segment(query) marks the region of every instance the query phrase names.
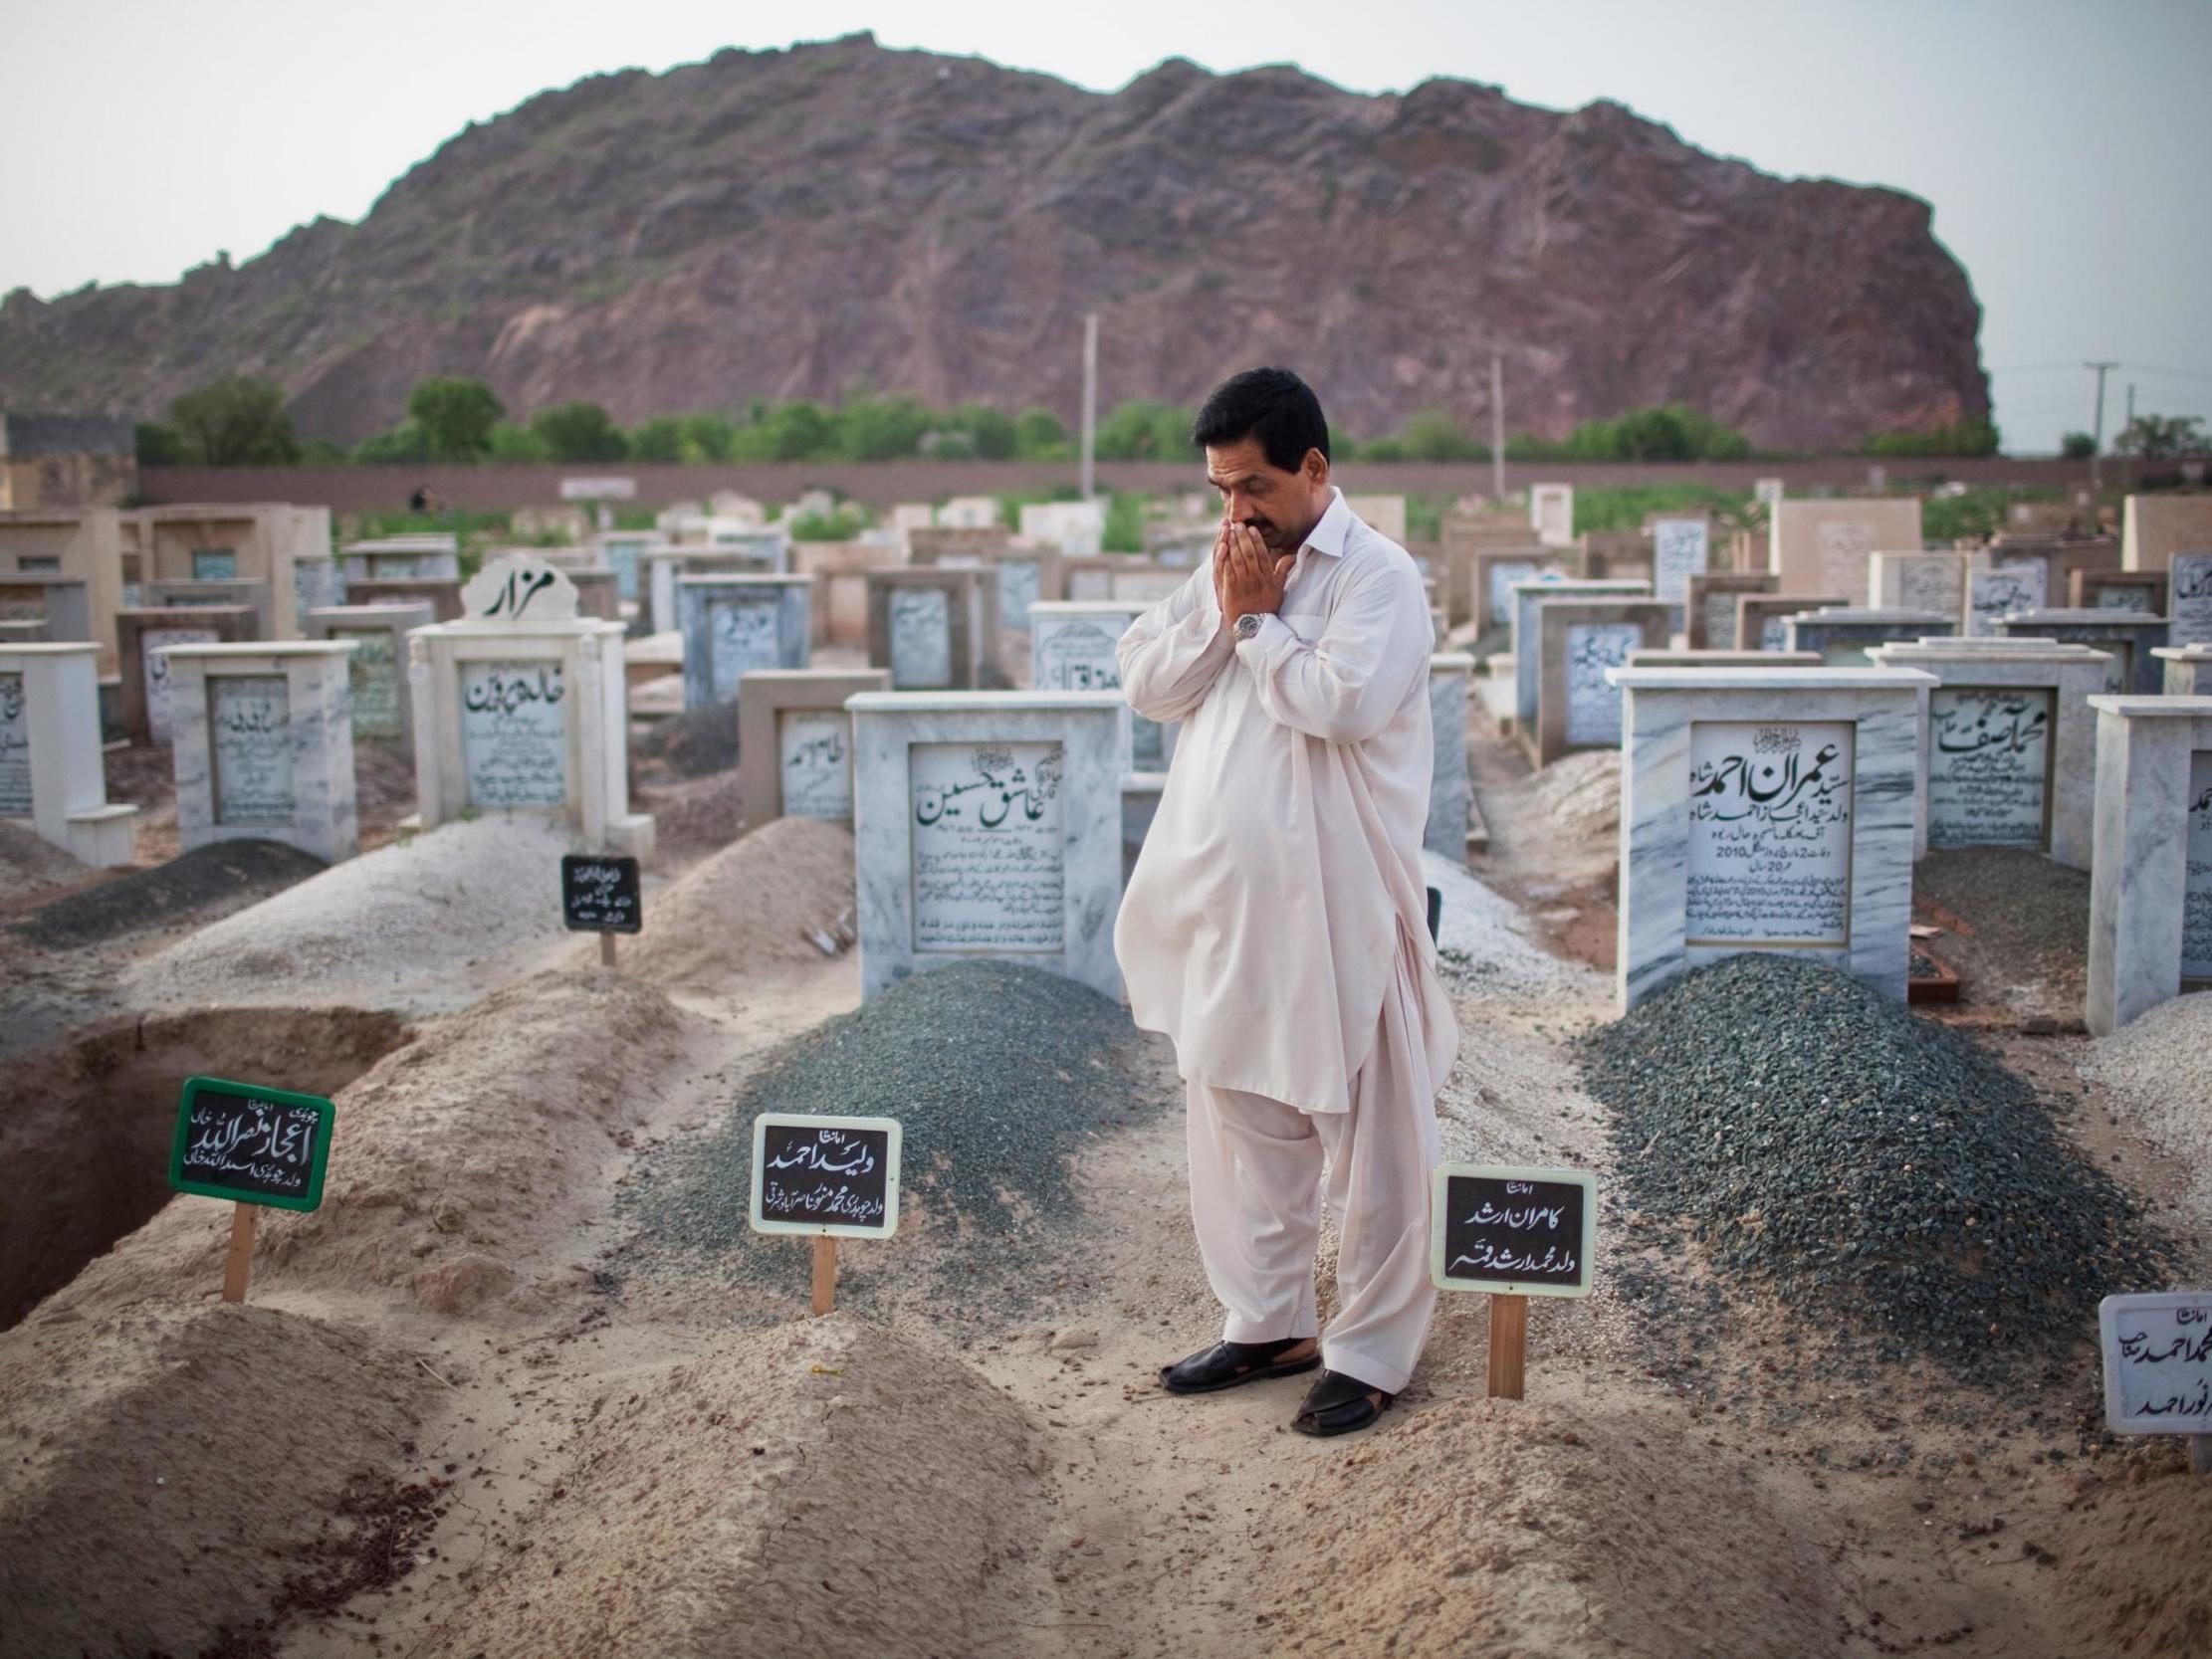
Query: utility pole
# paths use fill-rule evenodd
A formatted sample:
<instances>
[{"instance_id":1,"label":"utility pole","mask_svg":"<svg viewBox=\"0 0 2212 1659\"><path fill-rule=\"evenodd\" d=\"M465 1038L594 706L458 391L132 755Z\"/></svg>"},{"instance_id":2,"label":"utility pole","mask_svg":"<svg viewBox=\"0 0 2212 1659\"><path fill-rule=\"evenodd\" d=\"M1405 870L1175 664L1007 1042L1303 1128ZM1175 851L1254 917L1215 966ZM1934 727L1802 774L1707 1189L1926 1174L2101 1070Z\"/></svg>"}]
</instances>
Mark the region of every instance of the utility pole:
<instances>
[{"instance_id":1,"label":"utility pole","mask_svg":"<svg viewBox=\"0 0 2212 1659\"><path fill-rule=\"evenodd\" d=\"M2119 441L2124 443L2134 423L2135 384L2131 382L2126 385L2125 417ZM2123 491L2132 493L2134 486L2134 456L2132 451L2126 453L2123 462Z\"/></svg>"},{"instance_id":2,"label":"utility pole","mask_svg":"<svg viewBox=\"0 0 2212 1659\"><path fill-rule=\"evenodd\" d=\"M1493 505L1502 509L1505 493L1505 451L1501 356L1493 351L1491 362L1491 432L1493 495Z\"/></svg>"},{"instance_id":3,"label":"utility pole","mask_svg":"<svg viewBox=\"0 0 2212 1659\"><path fill-rule=\"evenodd\" d=\"M2096 370L2098 378L2098 386L2094 425L2094 444L2092 462L2092 490L2101 499L2101 472L2103 399L2105 378L2108 371L2118 366L2117 361L2090 361L2083 366Z\"/></svg>"},{"instance_id":4,"label":"utility pole","mask_svg":"<svg viewBox=\"0 0 2212 1659\"><path fill-rule=\"evenodd\" d=\"M1095 311L1086 313L1084 325L1083 358L1083 390L1081 416L1080 461L1080 495L1085 502L1095 499L1095 451L1096 415L1098 317Z\"/></svg>"}]
</instances>

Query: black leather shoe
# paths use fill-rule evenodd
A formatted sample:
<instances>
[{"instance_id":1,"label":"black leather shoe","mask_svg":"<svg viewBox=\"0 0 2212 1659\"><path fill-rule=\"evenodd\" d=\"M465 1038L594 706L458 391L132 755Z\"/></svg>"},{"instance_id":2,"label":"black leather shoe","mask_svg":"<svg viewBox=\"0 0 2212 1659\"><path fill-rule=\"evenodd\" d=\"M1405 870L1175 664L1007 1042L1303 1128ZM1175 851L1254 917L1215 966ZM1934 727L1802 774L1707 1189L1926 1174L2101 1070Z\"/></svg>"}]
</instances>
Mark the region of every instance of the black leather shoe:
<instances>
[{"instance_id":1,"label":"black leather shoe","mask_svg":"<svg viewBox=\"0 0 2212 1659\"><path fill-rule=\"evenodd\" d=\"M1315 1368L1321 1363L1317 1352L1298 1359L1278 1360L1276 1356L1314 1339L1295 1338L1267 1344L1242 1344L1222 1342L1161 1368L1162 1385L1170 1392L1190 1394L1216 1391L1267 1378L1295 1374Z\"/></svg>"},{"instance_id":2,"label":"black leather shoe","mask_svg":"<svg viewBox=\"0 0 2212 1659\"><path fill-rule=\"evenodd\" d=\"M1381 1390L1347 1374L1326 1369L1309 1390L1290 1426L1299 1433L1323 1437L1355 1432L1372 1425L1395 1400L1395 1394ZM1380 1396L1380 1405L1371 1396Z\"/></svg>"}]
</instances>

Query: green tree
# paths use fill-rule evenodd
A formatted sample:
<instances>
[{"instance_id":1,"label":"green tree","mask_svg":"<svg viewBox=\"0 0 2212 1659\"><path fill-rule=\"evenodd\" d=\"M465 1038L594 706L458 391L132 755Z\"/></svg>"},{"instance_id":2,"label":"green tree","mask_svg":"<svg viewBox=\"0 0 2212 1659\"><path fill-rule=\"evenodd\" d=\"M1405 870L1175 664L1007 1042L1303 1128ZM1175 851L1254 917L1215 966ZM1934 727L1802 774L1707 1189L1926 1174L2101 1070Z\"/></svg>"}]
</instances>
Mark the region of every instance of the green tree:
<instances>
[{"instance_id":1,"label":"green tree","mask_svg":"<svg viewBox=\"0 0 2212 1659\"><path fill-rule=\"evenodd\" d=\"M634 429L629 437L630 456L640 462L661 463L679 463L685 460L685 441L682 421L675 417L662 416L649 419Z\"/></svg>"},{"instance_id":2,"label":"green tree","mask_svg":"<svg viewBox=\"0 0 2212 1659\"><path fill-rule=\"evenodd\" d=\"M684 445L684 460L696 463L722 463L731 459L735 427L727 417L714 413L698 413L681 417Z\"/></svg>"},{"instance_id":3,"label":"green tree","mask_svg":"<svg viewBox=\"0 0 2212 1659\"><path fill-rule=\"evenodd\" d=\"M506 413L504 404L483 380L466 377L431 376L418 382L408 396L407 413L420 431L433 458L441 461L474 462L489 453L491 431Z\"/></svg>"},{"instance_id":4,"label":"green tree","mask_svg":"<svg viewBox=\"0 0 2212 1659\"><path fill-rule=\"evenodd\" d=\"M433 460L428 442L419 425L410 419L386 431L362 440L354 449L352 459L357 465L421 464Z\"/></svg>"},{"instance_id":5,"label":"green tree","mask_svg":"<svg viewBox=\"0 0 2212 1659\"><path fill-rule=\"evenodd\" d=\"M141 421L135 425L135 452L138 465L142 467L177 465L184 460L184 445L180 434L168 423L157 421Z\"/></svg>"},{"instance_id":6,"label":"green tree","mask_svg":"<svg viewBox=\"0 0 2212 1659\"><path fill-rule=\"evenodd\" d=\"M220 466L288 464L298 459L299 449L281 386L266 377L234 374L179 396L170 406L170 420L182 437L186 458L204 465Z\"/></svg>"},{"instance_id":7,"label":"green tree","mask_svg":"<svg viewBox=\"0 0 2212 1659\"><path fill-rule=\"evenodd\" d=\"M350 458L344 448L333 441L326 438L318 437L306 440L301 447L300 461L304 465L318 467L342 466L347 464Z\"/></svg>"},{"instance_id":8,"label":"green tree","mask_svg":"<svg viewBox=\"0 0 2212 1659\"><path fill-rule=\"evenodd\" d=\"M552 461L565 463L617 461L628 455L627 439L602 405L582 399L540 410L532 419L531 429L544 443Z\"/></svg>"},{"instance_id":9,"label":"green tree","mask_svg":"<svg viewBox=\"0 0 2212 1659\"><path fill-rule=\"evenodd\" d=\"M949 422L954 428L968 432L974 443L974 452L979 458L991 460L1010 459L1016 454L1017 434L1014 420L992 405L980 402L968 402L956 406L950 413Z\"/></svg>"},{"instance_id":10,"label":"green tree","mask_svg":"<svg viewBox=\"0 0 2212 1659\"><path fill-rule=\"evenodd\" d=\"M1193 456L1191 432L1194 416L1188 411L1158 400L1137 400L1119 404L1099 425L1096 440L1096 456L1108 460L1180 460Z\"/></svg>"},{"instance_id":11,"label":"green tree","mask_svg":"<svg viewBox=\"0 0 2212 1659\"><path fill-rule=\"evenodd\" d=\"M500 421L488 433L488 452L490 460L509 465L542 464L553 459L549 446L531 427L508 421Z\"/></svg>"},{"instance_id":12,"label":"green tree","mask_svg":"<svg viewBox=\"0 0 2212 1659\"><path fill-rule=\"evenodd\" d=\"M2202 421L2195 417L2169 417L2147 414L2136 417L2115 440L2115 452L2148 461L2169 460L2204 452L2207 442Z\"/></svg>"},{"instance_id":13,"label":"green tree","mask_svg":"<svg viewBox=\"0 0 2212 1659\"><path fill-rule=\"evenodd\" d=\"M2062 458L2070 460L2089 460L2097 455L2097 439L2090 433L2075 431L2066 433L2063 438L2060 451Z\"/></svg>"},{"instance_id":14,"label":"green tree","mask_svg":"<svg viewBox=\"0 0 2212 1659\"><path fill-rule=\"evenodd\" d=\"M1026 461L1051 461L1068 459L1072 453L1066 428L1055 414L1041 407L1032 407L1021 412L1014 420L1016 457Z\"/></svg>"},{"instance_id":15,"label":"green tree","mask_svg":"<svg viewBox=\"0 0 2212 1659\"><path fill-rule=\"evenodd\" d=\"M831 442L853 461L881 461L912 458L934 422L931 411L911 396L880 397L857 389L830 419L840 436ZM793 459L818 459L810 455Z\"/></svg>"},{"instance_id":16,"label":"green tree","mask_svg":"<svg viewBox=\"0 0 2212 1659\"><path fill-rule=\"evenodd\" d=\"M1405 459L1430 462L1450 462L1486 458L1483 448L1462 434L1445 411L1433 408L1417 412L1406 421L1399 436Z\"/></svg>"}]
</instances>

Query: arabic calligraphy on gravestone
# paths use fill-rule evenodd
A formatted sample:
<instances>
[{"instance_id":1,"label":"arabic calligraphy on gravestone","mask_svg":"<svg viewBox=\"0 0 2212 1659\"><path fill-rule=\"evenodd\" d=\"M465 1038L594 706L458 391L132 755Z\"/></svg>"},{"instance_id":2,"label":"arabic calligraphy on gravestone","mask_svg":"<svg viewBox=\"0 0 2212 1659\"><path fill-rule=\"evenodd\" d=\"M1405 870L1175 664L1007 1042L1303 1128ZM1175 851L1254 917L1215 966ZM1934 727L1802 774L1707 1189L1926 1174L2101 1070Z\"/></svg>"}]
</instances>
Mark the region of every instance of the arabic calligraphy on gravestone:
<instances>
[{"instance_id":1,"label":"arabic calligraphy on gravestone","mask_svg":"<svg viewBox=\"0 0 2212 1659\"><path fill-rule=\"evenodd\" d=\"M1983 845L2041 849L2045 844L2054 695L2049 689L2009 689L1963 686L1934 689L1929 695L1928 841L1935 848Z\"/></svg>"},{"instance_id":2,"label":"arabic calligraphy on gravestone","mask_svg":"<svg viewBox=\"0 0 2212 1659\"><path fill-rule=\"evenodd\" d=\"M20 673L0 674L0 816L27 816L33 811L27 711L23 677Z\"/></svg>"},{"instance_id":3,"label":"arabic calligraphy on gravestone","mask_svg":"<svg viewBox=\"0 0 2212 1659\"><path fill-rule=\"evenodd\" d=\"M775 599L716 598L709 600L710 683L715 701L729 701L738 695L743 674L774 670L781 666L779 643L779 605Z\"/></svg>"},{"instance_id":4,"label":"arabic calligraphy on gravestone","mask_svg":"<svg viewBox=\"0 0 2212 1659\"><path fill-rule=\"evenodd\" d=\"M1511 587L1516 583L1538 579L1545 567L1533 561L1496 561L1488 566L1488 607L1486 615L1492 627L1503 626L1510 617L1512 598Z\"/></svg>"},{"instance_id":5,"label":"arabic calligraphy on gravestone","mask_svg":"<svg viewBox=\"0 0 2212 1659\"><path fill-rule=\"evenodd\" d=\"M914 814L913 845L914 949L1047 954L1064 949L1062 750L1060 743L1031 741L999 744L916 743L908 749Z\"/></svg>"},{"instance_id":6,"label":"arabic calligraphy on gravestone","mask_svg":"<svg viewBox=\"0 0 2212 1659\"><path fill-rule=\"evenodd\" d=\"M1875 538L1873 527L1865 522L1845 520L1824 520L1816 524L1816 543L1821 591L1845 595L1848 603L1861 604L1867 595L1869 562Z\"/></svg>"},{"instance_id":7,"label":"arabic calligraphy on gravestone","mask_svg":"<svg viewBox=\"0 0 2212 1659\"><path fill-rule=\"evenodd\" d=\"M478 808L560 807L567 801L567 703L562 665L548 661L474 661L460 665L462 742L467 801Z\"/></svg>"},{"instance_id":8,"label":"arabic calligraphy on gravestone","mask_svg":"<svg viewBox=\"0 0 2212 1659\"><path fill-rule=\"evenodd\" d=\"M616 574L618 600L634 603L639 597L639 565L642 547L639 542L632 540L607 541L603 549L605 561Z\"/></svg>"},{"instance_id":9,"label":"arabic calligraphy on gravestone","mask_svg":"<svg viewBox=\"0 0 2212 1659\"><path fill-rule=\"evenodd\" d=\"M1707 649L1718 650L1734 649L1736 645L1736 603L1738 596L1734 590L1723 589L1718 591L1707 591L1703 596L1703 638Z\"/></svg>"},{"instance_id":10,"label":"arabic calligraphy on gravestone","mask_svg":"<svg viewBox=\"0 0 2212 1659\"><path fill-rule=\"evenodd\" d=\"M2103 1365L2106 1427L2117 1433L2197 1435L2212 1434L2212 1294L2183 1292L2107 1296L2100 1303L2100 1332Z\"/></svg>"},{"instance_id":11,"label":"arabic calligraphy on gravestone","mask_svg":"<svg viewBox=\"0 0 2212 1659\"><path fill-rule=\"evenodd\" d=\"M1037 689L1067 691L1119 691L1122 685L1116 648L1120 636L1092 621L1071 619L1041 623L1034 656ZM1152 770L1164 762L1163 731L1157 723L1131 713L1133 762L1138 770Z\"/></svg>"},{"instance_id":12,"label":"arabic calligraphy on gravestone","mask_svg":"<svg viewBox=\"0 0 2212 1659\"><path fill-rule=\"evenodd\" d=\"M1593 1181L1579 1172L1448 1166L1438 1171L1436 1209L1440 1223L1432 1245L1432 1278L1440 1286L1517 1294L1580 1295L1591 1289L1590 1243L1594 1229Z\"/></svg>"},{"instance_id":13,"label":"arabic calligraphy on gravestone","mask_svg":"<svg viewBox=\"0 0 2212 1659\"><path fill-rule=\"evenodd\" d=\"M2168 643L2173 647L2212 643L2212 551L2175 552L2170 567Z\"/></svg>"},{"instance_id":14,"label":"arabic calligraphy on gravestone","mask_svg":"<svg viewBox=\"0 0 2212 1659\"><path fill-rule=\"evenodd\" d=\"M890 1120L830 1120L765 1115L756 1120L753 1224L758 1230L885 1237L894 1231L897 1217L898 1125Z\"/></svg>"},{"instance_id":15,"label":"arabic calligraphy on gravestone","mask_svg":"<svg viewBox=\"0 0 2212 1659\"><path fill-rule=\"evenodd\" d=\"M1685 933L1686 945L1790 944L1837 948L1848 943L1855 726L1851 723L1697 722L1691 725Z\"/></svg>"},{"instance_id":16,"label":"arabic calligraphy on gravestone","mask_svg":"<svg viewBox=\"0 0 2212 1659\"><path fill-rule=\"evenodd\" d=\"M2138 583L2107 583L2098 586L2095 608L2141 614L2154 614L2150 590Z\"/></svg>"},{"instance_id":17,"label":"arabic calligraphy on gravestone","mask_svg":"<svg viewBox=\"0 0 2212 1659\"><path fill-rule=\"evenodd\" d=\"M2212 980L2212 750L2195 750L2190 756L2184 876L2182 977L2189 980Z\"/></svg>"},{"instance_id":18,"label":"arabic calligraphy on gravestone","mask_svg":"<svg viewBox=\"0 0 2212 1659\"><path fill-rule=\"evenodd\" d=\"M853 795L850 717L837 710L779 710L777 727L782 815L834 821L849 821L853 814Z\"/></svg>"},{"instance_id":19,"label":"arabic calligraphy on gravestone","mask_svg":"<svg viewBox=\"0 0 2212 1659\"><path fill-rule=\"evenodd\" d=\"M167 648L175 645L213 643L219 638L214 630L202 628L145 629L140 635L148 731L153 744L167 744L170 740L170 676L165 654Z\"/></svg>"},{"instance_id":20,"label":"arabic calligraphy on gravestone","mask_svg":"<svg viewBox=\"0 0 2212 1659\"><path fill-rule=\"evenodd\" d=\"M1642 645L1642 629L1633 623L1572 624L1566 629L1567 741L1573 745L1604 746L1620 742L1623 694L1605 680L1606 669L1626 665L1629 653Z\"/></svg>"},{"instance_id":21,"label":"arabic calligraphy on gravestone","mask_svg":"<svg viewBox=\"0 0 2212 1659\"><path fill-rule=\"evenodd\" d=\"M2045 569L2039 564L1970 571L1967 577L1967 612L1968 634L1977 637L1994 636L1996 622L2012 611L2043 608L2045 595Z\"/></svg>"},{"instance_id":22,"label":"arabic calligraphy on gravestone","mask_svg":"<svg viewBox=\"0 0 2212 1659\"><path fill-rule=\"evenodd\" d=\"M1950 555L1918 557L1906 555L1902 560L1899 571L1896 603L1902 608L1932 611L1947 615L1958 615L1964 602L1963 562Z\"/></svg>"},{"instance_id":23,"label":"arabic calligraphy on gravestone","mask_svg":"<svg viewBox=\"0 0 2212 1659\"><path fill-rule=\"evenodd\" d=\"M1654 562L1655 595L1658 600L1678 607L1686 601L1688 575L1706 572L1708 559L1708 525L1704 519L1659 519L1654 524L1655 545Z\"/></svg>"},{"instance_id":24,"label":"arabic calligraphy on gravestone","mask_svg":"<svg viewBox=\"0 0 2212 1659\"><path fill-rule=\"evenodd\" d=\"M294 762L287 679L281 675L230 676L212 676L206 681L215 820L220 825L288 825L295 819Z\"/></svg>"},{"instance_id":25,"label":"arabic calligraphy on gravestone","mask_svg":"<svg viewBox=\"0 0 2212 1659\"><path fill-rule=\"evenodd\" d=\"M395 629L332 629L331 638L357 642L348 662L353 729L356 735L392 739L402 735L401 683Z\"/></svg>"},{"instance_id":26,"label":"arabic calligraphy on gravestone","mask_svg":"<svg viewBox=\"0 0 2212 1659\"><path fill-rule=\"evenodd\" d=\"M1785 651L1788 646L1787 622L1789 617L1786 613L1781 615L1769 614L1762 619L1759 649L1766 651Z\"/></svg>"},{"instance_id":27,"label":"arabic calligraphy on gravestone","mask_svg":"<svg viewBox=\"0 0 2212 1659\"><path fill-rule=\"evenodd\" d=\"M1024 630L1029 628L1029 607L1040 599L1041 570L1036 559L1002 559L997 563L1000 627L1010 630Z\"/></svg>"},{"instance_id":28,"label":"arabic calligraphy on gravestone","mask_svg":"<svg viewBox=\"0 0 2212 1659\"><path fill-rule=\"evenodd\" d=\"M942 587L893 588L888 595L891 683L898 689L948 688L953 681L950 594Z\"/></svg>"},{"instance_id":29,"label":"arabic calligraphy on gravestone","mask_svg":"<svg viewBox=\"0 0 2212 1659\"><path fill-rule=\"evenodd\" d=\"M169 1184L177 1190L301 1210L316 1208L322 1196L332 1110L328 1100L195 1077L185 1084L172 1150Z\"/></svg>"}]
</instances>

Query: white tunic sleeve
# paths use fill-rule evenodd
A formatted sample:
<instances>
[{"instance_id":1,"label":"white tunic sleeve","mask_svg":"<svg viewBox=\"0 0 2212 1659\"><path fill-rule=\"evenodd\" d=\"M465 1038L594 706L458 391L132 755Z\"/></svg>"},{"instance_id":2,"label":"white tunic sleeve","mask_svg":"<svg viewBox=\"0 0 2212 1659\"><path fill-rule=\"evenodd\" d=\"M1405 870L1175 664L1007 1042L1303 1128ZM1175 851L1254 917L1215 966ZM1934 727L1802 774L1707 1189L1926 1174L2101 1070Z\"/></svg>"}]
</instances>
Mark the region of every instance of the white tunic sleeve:
<instances>
[{"instance_id":1,"label":"white tunic sleeve","mask_svg":"<svg viewBox=\"0 0 2212 1659\"><path fill-rule=\"evenodd\" d=\"M1137 714L1156 723L1183 720L1195 712L1233 653L1233 641L1221 624L1209 566L1202 566L1181 589L1129 624L1116 649L1125 699Z\"/></svg>"},{"instance_id":2,"label":"white tunic sleeve","mask_svg":"<svg viewBox=\"0 0 2212 1659\"><path fill-rule=\"evenodd\" d=\"M1317 637L1307 640L1279 615L1264 616L1254 636L1231 647L1251 674L1260 707L1275 721L1302 733L1332 743L1363 743L1379 735L1400 708L1416 679L1428 675L1434 628L1417 578L1409 567L1380 570L1351 590L1324 620Z\"/></svg>"}]
</instances>

